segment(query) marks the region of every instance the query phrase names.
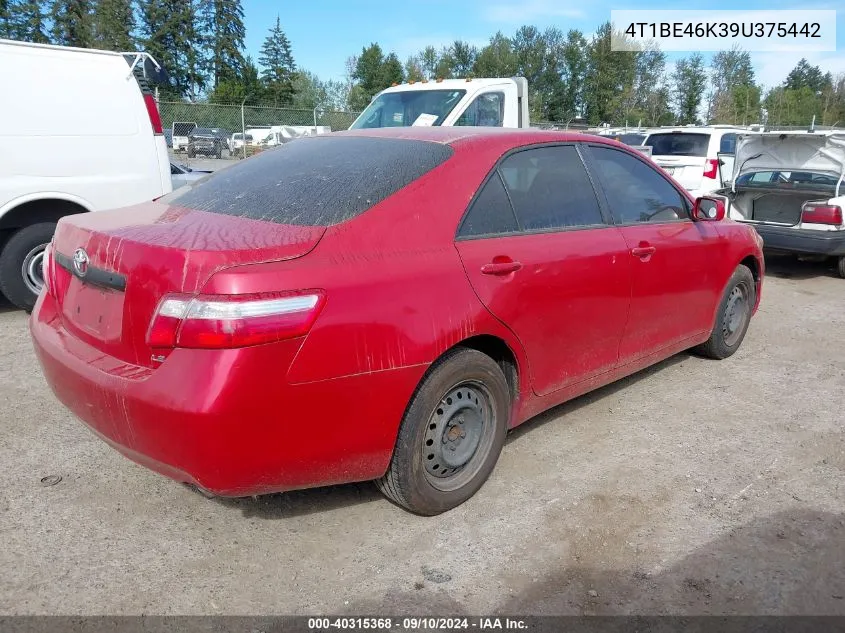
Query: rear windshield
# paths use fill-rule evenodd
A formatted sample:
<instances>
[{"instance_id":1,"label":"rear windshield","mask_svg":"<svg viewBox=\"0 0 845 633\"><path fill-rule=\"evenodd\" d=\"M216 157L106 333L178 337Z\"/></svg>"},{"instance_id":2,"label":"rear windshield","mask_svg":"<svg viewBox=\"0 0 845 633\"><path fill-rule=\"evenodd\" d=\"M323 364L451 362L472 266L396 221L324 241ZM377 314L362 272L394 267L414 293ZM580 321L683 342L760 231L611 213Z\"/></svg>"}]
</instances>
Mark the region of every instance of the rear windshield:
<instances>
[{"instance_id":1,"label":"rear windshield","mask_svg":"<svg viewBox=\"0 0 845 633\"><path fill-rule=\"evenodd\" d=\"M644 144L653 147L652 156L681 156L706 157L710 139L710 135L705 133L686 133L674 132L672 133L659 133L650 135Z\"/></svg>"},{"instance_id":2,"label":"rear windshield","mask_svg":"<svg viewBox=\"0 0 845 633\"><path fill-rule=\"evenodd\" d=\"M326 136L297 139L220 171L192 187L175 191L160 199L165 203L233 216L293 225L328 226L354 218L447 160L454 153L448 145L416 140L355 137L333 137Z\"/></svg>"},{"instance_id":3,"label":"rear windshield","mask_svg":"<svg viewBox=\"0 0 845 633\"><path fill-rule=\"evenodd\" d=\"M839 178L830 174L811 172L763 171L742 174L737 179L735 184L748 187L760 186L768 188L773 187L778 187L786 189L809 189L817 191L827 191L834 193Z\"/></svg>"}]
</instances>

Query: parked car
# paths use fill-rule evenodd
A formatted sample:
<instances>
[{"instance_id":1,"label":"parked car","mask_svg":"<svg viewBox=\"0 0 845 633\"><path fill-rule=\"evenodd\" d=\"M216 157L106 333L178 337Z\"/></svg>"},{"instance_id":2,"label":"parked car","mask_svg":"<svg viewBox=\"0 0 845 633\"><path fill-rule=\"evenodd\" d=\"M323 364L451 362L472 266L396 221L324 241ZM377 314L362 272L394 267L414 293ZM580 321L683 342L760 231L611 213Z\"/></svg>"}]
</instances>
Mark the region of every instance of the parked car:
<instances>
[{"instance_id":1,"label":"parked car","mask_svg":"<svg viewBox=\"0 0 845 633\"><path fill-rule=\"evenodd\" d=\"M213 172L209 170L195 170L185 165L179 164L171 163L171 179L174 190L186 185L196 182Z\"/></svg>"},{"instance_id":2,"label":"parked car","mask_svg":"<svg viewBox=\"0 0 845 633\"><path fill-rule=\"evenodd\" d=\"M172 147L175 152L186 151L189 143L190 135L197 127L197 122L173 122L171 127Z\"/></svg>"},{"instance_id":3,"label":"parked car","mask_svg":"<svg viewBox=\"0 0 845 633\"><path fill-rule=\"evenodd\" d=\"M164 80L162 71L153 59L143 53L120 53L0 40L0 85L14 88L14 97L4 98L0 120L0 140L7 151L0 152L0 290L12 304L30 311L43 285L42 258L60 217L128 206L161 196L171 190L168 152L156 103L150 87Z\"/></svg>"},{"instance_id":4,"label":"parked car","mask_svg":"<svg viewBox=\"0 0 845 633\"><path fill-rule=\"evenodd\" d=\"M560 132L454 127L363 130L299 139L239 163L126 214L78 216L62 219L46 266L50 290L42 294L30 321L37 354L51 388L61 401L116 449L154 470L217 495L240 496L373 479L392 501L417 513L431 515L453 508L473 496L493 470L508 430L546 409L690 348L710 358L727 358L739 348L759 300L764 268L759 238L751 227L725 219L721 198L693 199L650 160L614 141Z\"/></svg>"},{"instance_id":5,"label":"parked car","mask_svg":"<svg viewBox=\"0 0 845 633\"><path fill-rule=\"evenodd\" d=\"M234 133L231 138L231 149L232 153L237 153L238 151L242 151L244 144L244 140L245 138L248 145L253 144L254 140L253 136L249 134L244 135L243 133Z\"/></svg>"},{"instance_id":6,"label":"parked car","mask_svg":"<svg viewBox=\"0 0 845 633\"><path fill-rule=\"evenodd\" d=\"M228 138L223 130L208 128L195 128L190 134L188 138L187 153L189 158L201 155L220 159L224 154L229 155Z\"/></svg>"},{"instance_id":7,"label":"parked car","mask_svg":"<svg viewBox=\"0 0 845 633\"><path fill-rule=\"evenodd\" d=\"M776 132L741 134L738 139L735 166L731 186L719 192L727 196L730 217L753 225L763 239L767 250L796 254L831 257L836 260L839 275L845 279L845 223L842 218L845 205L845 184L842 179L845 168L845 133L841 132Z\"/></svg>"},{"instance_id":8,"label":"parked car","mask_svg":"<svg viewBox=\"0 0 845 633\"><path fill-rule=\"evenodd\" d=\"M731 173L737 134L742 133L742 129L730 126L688 127L676 129L663 129L652 131L642 145L652 147L652 159L684 187L694 196L710 193L722 187L724 183L723 177Z\"/></svg>"}]
</instances>

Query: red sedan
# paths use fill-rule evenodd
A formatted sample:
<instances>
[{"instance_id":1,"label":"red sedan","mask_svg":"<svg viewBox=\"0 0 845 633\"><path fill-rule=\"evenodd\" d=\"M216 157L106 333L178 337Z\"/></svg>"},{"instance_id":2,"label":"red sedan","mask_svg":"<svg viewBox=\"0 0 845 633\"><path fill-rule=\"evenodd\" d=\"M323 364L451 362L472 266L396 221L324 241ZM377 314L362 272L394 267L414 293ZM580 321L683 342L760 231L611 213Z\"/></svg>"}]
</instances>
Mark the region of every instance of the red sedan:
<instances>
[{"instance_id":1,"label":"red sedan","mask_svg":"<svg viewBox=\"0 0 845 633\"><path fill-rule=\"evenodd\" d=\"M491 473L509 430L544 410L692 347L711 358L727 358L739 348L759 301L764 264L754 228L725 219L720 199L693 199L646 157L610 140L580 134L461 128L368 129L304 139L256 156L151 203L128 209L63 218L45 261L46 286L30 319L36 351L50 386L61 401L114 448L143 465L217 495L240 496L373 479L391 500L419 514L438 514L471 498Z\"/></svg>"}]
</instances>

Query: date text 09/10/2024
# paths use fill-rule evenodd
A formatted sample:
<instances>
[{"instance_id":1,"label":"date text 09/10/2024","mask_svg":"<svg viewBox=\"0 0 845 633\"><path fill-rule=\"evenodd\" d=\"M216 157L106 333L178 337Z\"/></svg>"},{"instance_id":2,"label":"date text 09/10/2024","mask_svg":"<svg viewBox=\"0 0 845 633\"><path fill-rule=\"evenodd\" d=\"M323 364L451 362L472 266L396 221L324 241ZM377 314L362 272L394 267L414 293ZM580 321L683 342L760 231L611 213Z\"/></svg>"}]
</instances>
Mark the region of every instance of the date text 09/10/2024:
<instances>
[{"instance_id":1,"label":"date text 09/10/2024","mask_svg":"<svg viewBox=\"0 0 845 633\"><path fill-rule=\"evenodd\" d=\"M402 631L431 630L445 631L450 630L521 630L529 628L524 620L516 618L483 617L475 618L468 618L408 617L399 619L376 617L372 618L358 617L347 617L343 618L308 618L308 629L312 631L355 630L398 630Z\"/></svg>"}]
</instances>

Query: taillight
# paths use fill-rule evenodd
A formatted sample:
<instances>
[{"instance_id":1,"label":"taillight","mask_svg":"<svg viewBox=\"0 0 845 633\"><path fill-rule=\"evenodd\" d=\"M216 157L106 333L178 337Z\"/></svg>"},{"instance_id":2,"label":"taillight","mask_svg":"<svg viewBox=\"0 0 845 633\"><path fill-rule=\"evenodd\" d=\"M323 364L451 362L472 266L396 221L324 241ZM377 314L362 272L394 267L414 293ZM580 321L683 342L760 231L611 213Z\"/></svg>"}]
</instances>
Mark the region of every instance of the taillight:
<instances>
[{"instance_id":1,"label":"taillight","mask_svg":"<svg viewBox=\"0 0 845 633\"><path fill-rule=\"evenodd\" d=\"M820 224L839 225L843 225L843 212L841 207L824 203L818 203L808 202L803 205L802 210L802 222Z\"/></svg>"},{"instance_id":2,"label":"taillight","mask_svg":"<svg viewBox=\"0 0 845 633\"><path fill-rule=\"evenodd\" d=\"M45 248L42 258L42 278L44 283L44 287L47 294L52 294L54 285L53 278L53 267L52 244L48 244Z\"/></svg>"},{"instance_id":3,"label":"taillight","mask_svg":"<svg viewBox=\"0 0 845 633\"><path fill-rule=\"evenodd\" d=\"M705 168L703 174L704 178L716 179L718 174L719 161L716 159L707 159L705 163Z\"/></svg>"},{"instance_id":4,"label":"taillight","mask_svg":"<svg viewBox=\"0 0 845 633\"><path fill-rule=\"evenodd\" d=\"M279 341L305 335L312 326L324 304L325 296L319 289L307 291L253 294L247 295L167 295L159 304L147 334L147 342L151 348L186 348L219 349L244 347Z\"/></svg>"},{"instance_id":5,"label":"taillight","mask_svg":"<svg viewBox=\"0 0 845 633\"><path fill-rule=\"evenodd\" d=\"M162 123L155 99L153 94L149 93L145 93L143 96L148 115L154 132L154 134L163 134Z\"/></svg>"}]
</instances>

